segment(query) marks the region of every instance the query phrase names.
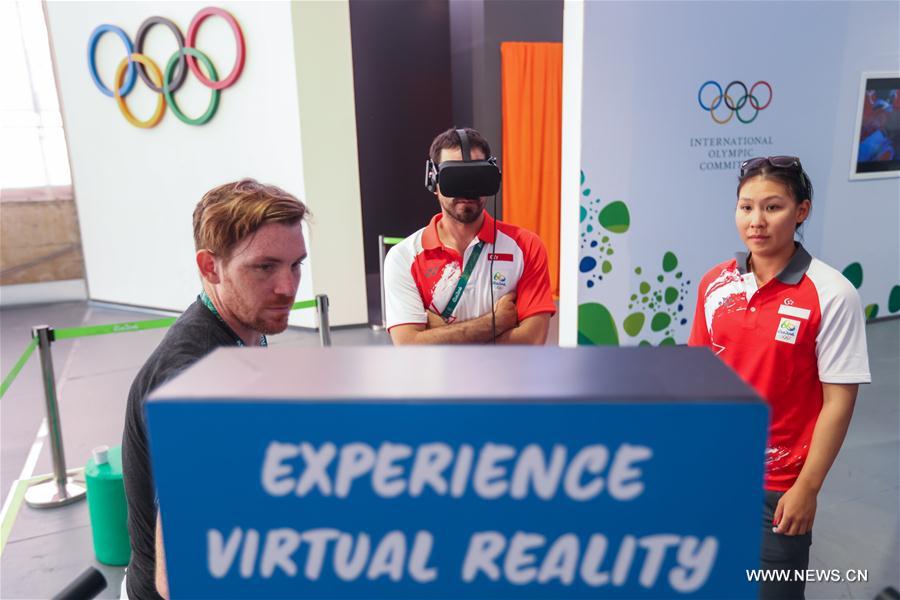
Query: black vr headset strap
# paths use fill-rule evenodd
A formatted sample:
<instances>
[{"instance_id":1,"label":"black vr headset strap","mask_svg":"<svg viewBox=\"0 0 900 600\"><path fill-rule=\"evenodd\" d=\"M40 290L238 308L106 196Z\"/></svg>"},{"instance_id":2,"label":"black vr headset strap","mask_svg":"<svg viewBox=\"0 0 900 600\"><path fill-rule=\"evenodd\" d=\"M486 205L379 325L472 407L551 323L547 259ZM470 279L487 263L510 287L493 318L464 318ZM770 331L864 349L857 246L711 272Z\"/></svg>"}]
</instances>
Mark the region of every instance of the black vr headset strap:
<instances>
[{"instance_id":1,"label":"black vr headset strap","mask_svg":"<svg viewBox=\"0 0 900 600\"><path fill-rule=\"evenodd\" d=\"M438 177L438 168L430 158L426 160L426 170L425 187L430 192L435 193L437 189Z\"/></svg>"},{"instance_id":2,"label":"black vr headset strap","mask_svg":"<svg viewBox=\"0 0 900 600\"><path fill-rule=\"evenodd\" d=\"M470 150L469 141L467 135L463 129L457 129L456 131L460 139L461 150L462 154L463 161L467 162L471 160L470 154Z\"/></svg>"}]
</instances>

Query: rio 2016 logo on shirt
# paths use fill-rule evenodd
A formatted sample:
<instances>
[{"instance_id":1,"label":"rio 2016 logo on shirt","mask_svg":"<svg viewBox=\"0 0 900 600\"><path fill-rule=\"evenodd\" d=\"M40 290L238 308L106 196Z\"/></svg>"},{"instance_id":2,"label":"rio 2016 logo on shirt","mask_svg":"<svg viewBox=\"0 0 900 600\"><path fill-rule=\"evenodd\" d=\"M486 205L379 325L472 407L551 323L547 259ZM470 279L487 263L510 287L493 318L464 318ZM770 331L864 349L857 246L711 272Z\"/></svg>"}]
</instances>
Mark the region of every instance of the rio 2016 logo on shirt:
<instances>
[{"instance_id":1,"label":"rio 2016 logo on shirt","mask_svg":"<svg viewBox=\"0 0 900 600\"><path fill-rule=\"evenodd\" d=\"M506 275L501 272L495 272L493 276L493 285L496 287L505 287L508 282Z\"/></svg>"},{"instance_id":2,"label":"rio 2016 logo on shirt","mask_svg":"<svg viewBox=\"0 0 900 600\"><path fill-rule=\"evenodd\" d=\"M796 341L800 325L800 321L786 318L783 317L780 322L776 331L775 340L787 343L794 344Z\"/></svg>"},{"instance_id":3,"label":"rio 2016 logo on shirt","mask_svg":"<svg viewBox=\"0 0 900 600\"><path fill-rule=\"evenodd\" d=\"M721 125L728 123L735 115L741 123L748 124L753 122L761 111L765 110L771 103L773 98L773 88L768 82L761 80L753 84L749 89L745 83L739 80L732 81L724 88L716 81L710 80L703 83L698 90L697 99L701 108L709 113L713 121ZM768 90L767 98L761 90L762 86ZM732 95L733 90L736 95ZM760 101L765 98L765 102Z\"/></svg>"}]
</instances>

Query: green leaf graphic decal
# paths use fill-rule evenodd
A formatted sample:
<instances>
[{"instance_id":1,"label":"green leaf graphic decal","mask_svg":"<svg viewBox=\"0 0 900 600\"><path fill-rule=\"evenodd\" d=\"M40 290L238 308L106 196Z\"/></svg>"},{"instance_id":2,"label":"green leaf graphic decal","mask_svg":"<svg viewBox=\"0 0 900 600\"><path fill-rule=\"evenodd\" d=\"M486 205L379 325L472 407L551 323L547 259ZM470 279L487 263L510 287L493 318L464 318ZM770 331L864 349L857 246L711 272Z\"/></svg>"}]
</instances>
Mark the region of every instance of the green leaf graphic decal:
<instances>
[{"instance_id":1,"label":"green leaf graphic decal","mask_svg":"<svg viewBox=\"0 0 900 600\"><path fill-rule=\"evenodd\" d=\"M627 231L630 224L630 217L628 209L625 203L621 201L616 201L607 205L599 214L598 220L601 225L608 230L614 233L623 233Z\"/></svg>"},{"instance_id":2,"label":"green leaf graphic decal","mask_svg":"<svg viewBox=\"0 0 900 600\"><path fill-rule=\"evenodd\" d=\"M618 333L615 322L609 310L600 303L586 303L580 305L578 311L578 343L586 345L619 345Z\"/></svg>"}]
</instances>

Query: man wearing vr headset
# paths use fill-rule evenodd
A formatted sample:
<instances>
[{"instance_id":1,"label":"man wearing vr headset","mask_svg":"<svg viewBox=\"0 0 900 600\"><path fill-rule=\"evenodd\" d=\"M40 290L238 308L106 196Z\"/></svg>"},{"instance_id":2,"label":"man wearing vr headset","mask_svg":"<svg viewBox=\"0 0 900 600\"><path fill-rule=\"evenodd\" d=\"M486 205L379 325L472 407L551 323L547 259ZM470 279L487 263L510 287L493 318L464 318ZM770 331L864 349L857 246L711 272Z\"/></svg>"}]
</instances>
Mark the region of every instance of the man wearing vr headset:
<instances>
[{"instance_id":1,"label":"man wearing vr headset","mask_svg":"<svg viewBox=\"0 0 900 600\"><path fill-rule=\"evenodd\" d=\"M387 326L394 344L473 344L490 342L539 345L545 343L551 318L556 309L551 294L546 248L536 234L519 227L497 221L484 210L487 199L500 191L500 171L484 137L474 129L448 129L432 141L426 168L426 188L437 196L441 209L428 225L392 248L384 262Z\"/></svg>"}]
</instances>

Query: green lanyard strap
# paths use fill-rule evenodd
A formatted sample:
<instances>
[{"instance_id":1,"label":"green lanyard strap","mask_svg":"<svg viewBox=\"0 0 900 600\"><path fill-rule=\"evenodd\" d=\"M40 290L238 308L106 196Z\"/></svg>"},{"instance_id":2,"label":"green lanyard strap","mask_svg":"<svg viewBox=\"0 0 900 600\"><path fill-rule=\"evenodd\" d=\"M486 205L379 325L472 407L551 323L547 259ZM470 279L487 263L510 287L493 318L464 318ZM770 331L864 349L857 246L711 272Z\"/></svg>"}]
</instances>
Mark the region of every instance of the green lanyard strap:
<instances>
[{"instance_id":1,"label":"green lanyard strap","mask_svg":"<svg viewBox=\"0 0 900 600\"><path fill-rule=\"evenodd\" d=\"M221 316L204 289L200 294L200 299L210 312L221 322L226 325L229 331L233 335L238 346L244 347L245 345L242 339L234 333ZM267 347L267 339L265 335L261 334L260 336L259 345L263 347Z\"/></svg>"},{"instance_id":2,"label":"green lanyard strap","mask_svg":"<svg viewBox=\"0 0 900 600\"><path fill-rule=\"evenodd\" d=\"M471 254L459 279L457 285L451 298L442 312L441 316L446 322L451 317L461 298L464 290L482 250L484 246L484 241L480 241L472 250Z\"/></svg>"}]
</instances>

